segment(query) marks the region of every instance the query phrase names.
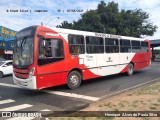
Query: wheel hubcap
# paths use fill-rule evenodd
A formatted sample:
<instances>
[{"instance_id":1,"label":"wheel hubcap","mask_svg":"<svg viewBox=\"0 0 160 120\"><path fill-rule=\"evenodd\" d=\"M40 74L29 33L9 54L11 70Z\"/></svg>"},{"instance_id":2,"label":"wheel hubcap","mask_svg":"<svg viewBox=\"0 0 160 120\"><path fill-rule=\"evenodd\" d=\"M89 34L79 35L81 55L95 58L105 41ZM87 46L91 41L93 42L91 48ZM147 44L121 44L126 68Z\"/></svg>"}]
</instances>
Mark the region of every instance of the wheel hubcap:
<instances>
[{"instance_id":1,"label":"wheel hubcap","mask_svg":"<svg viewBox=\"0 0 160 120\"><path fill-rule=\"evenodd\" d=\"M71 82L73 86L77 85L79 80L78 77L79 76L73 75L70 77L70 82Z\"/></svg>"}]
</instances>

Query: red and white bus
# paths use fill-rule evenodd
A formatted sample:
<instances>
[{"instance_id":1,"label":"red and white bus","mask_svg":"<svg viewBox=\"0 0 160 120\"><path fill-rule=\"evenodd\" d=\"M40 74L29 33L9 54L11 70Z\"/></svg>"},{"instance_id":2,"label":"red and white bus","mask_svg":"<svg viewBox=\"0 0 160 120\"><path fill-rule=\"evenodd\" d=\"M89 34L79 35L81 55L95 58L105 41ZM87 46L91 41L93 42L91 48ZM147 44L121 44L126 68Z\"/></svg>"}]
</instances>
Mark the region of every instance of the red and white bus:
<instances>
[{"instance_id":1,"label":"red and white bus","mask_svg":"<svg viewBox=\"0 0 160 120\"><path fill-rule=\"evenodd\" d=\"M16 34L14 48L14 57L13 61L14 71L13 77L14 83L20 86L31 89L40 89L59 85L66 84L72 89L77 89L80 85L82 80L88 80L94 78L120 73L128 72L128 75L132 75L134 71L144 68L150 65L150 45L148 40L138 38L107 34L91 32L82 31L66 29L41 26L32 26L21 30Z\"/></svg>"}]
</instances>

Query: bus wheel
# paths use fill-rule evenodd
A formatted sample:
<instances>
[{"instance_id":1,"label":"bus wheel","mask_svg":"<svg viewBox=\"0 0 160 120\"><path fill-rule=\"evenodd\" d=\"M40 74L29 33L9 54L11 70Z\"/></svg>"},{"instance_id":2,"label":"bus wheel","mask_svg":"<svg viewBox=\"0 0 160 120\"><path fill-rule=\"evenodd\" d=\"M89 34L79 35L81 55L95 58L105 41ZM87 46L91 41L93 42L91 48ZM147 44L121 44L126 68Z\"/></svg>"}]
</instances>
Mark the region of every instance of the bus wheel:
<instances>
[{"instance_id":1,"label":"bus wheel","mask_svg":"<svg viewBox=\"0 0 160 120\"><path fill-rule=\"evenodd\" d=\"M80 86L81 82L81 74L80 73L76 71L73 71L69 73L67 80L67 84L70 89L76 89Z\"/></svg>"},{"instance_id":2,"label":"bus wheel","mask_svg":"<svg viewBox=\"0 0 160 120\"><path fill-rule=\"evenodd\" d=\"M3 77L3 72L0 71L0 78Z\"/></svg>"},{"instance_id":3,"label":"bus wheel","mask_svg":"<svg viewBox=\"0 0 160 120\"><path fill-rule=\"evenodd\" d=\"M129 63L128 65L128 69L127 73L129 76L133 75L134 69L134 67L132 63Z\"/></svg>"}]
</instances>

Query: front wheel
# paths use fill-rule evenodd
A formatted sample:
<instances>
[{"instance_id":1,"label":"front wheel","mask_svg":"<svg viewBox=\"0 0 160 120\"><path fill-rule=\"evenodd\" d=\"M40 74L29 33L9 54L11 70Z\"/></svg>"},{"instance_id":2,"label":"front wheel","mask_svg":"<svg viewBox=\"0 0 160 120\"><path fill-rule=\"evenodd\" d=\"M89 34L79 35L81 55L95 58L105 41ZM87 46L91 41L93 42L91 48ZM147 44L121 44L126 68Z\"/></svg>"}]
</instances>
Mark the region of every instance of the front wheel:
<instances>
[{"instance_id":1,"label":"front wheel","mask_svg":"<svg viewBox=\"0 0 160 120\"><path fill-rule=\"evenodd\" d=\"M67 84L70 89L76 89L80 86L81 82L81 74L80 73L76 71L73 71L69 73L67 80Z\"/></svg>"},{"instance_id":2,"label":"front wheel","mask_svg":"<svg viewBox=\"0 0 160 120\"><path fill-rule=\"evenodd\" d=\"M128 69L127 73L129 76L133 75L134 69L134 67L132 63L129 63L128 65Z\"/></svg>"},{"instance_id":3,"label":"front wheel","mask_svg":"<svg viewBox=\"0 0 160 120\"><path fill-rule=\"evenodd\" d=\"M3 72L0 71L0 78L3 77Z\"/></svg>"}]
</instances>

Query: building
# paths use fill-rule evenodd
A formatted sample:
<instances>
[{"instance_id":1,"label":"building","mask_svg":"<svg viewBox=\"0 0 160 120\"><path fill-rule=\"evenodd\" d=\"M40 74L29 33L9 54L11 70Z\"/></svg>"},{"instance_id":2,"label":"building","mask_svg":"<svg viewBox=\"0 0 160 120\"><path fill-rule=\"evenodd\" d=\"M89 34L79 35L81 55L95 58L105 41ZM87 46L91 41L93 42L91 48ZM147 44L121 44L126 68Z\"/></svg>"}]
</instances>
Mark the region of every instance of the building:
<instances>
[{"instance_id":1,"label":"building","mask_svg":"<svg viewBox=\"0 0 160 120\"><path fill-rule=\"evenodd\" d=\"M14 44L15 43L13 43L16 32L16 31L10 29L3 26L0 26L0 57L6 59L12 59L13 50Z\"/></svg>"}]
</instances>

